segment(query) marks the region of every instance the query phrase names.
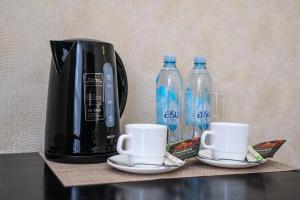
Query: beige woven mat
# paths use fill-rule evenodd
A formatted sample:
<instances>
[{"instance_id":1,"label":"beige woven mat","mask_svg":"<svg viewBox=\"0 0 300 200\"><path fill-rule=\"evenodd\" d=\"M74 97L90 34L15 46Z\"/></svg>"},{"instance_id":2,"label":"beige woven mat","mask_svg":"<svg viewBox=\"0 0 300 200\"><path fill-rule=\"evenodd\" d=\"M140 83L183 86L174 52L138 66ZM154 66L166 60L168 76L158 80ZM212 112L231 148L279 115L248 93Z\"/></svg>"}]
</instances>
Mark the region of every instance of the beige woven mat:
<instances>
[{"instance_id":1,"label":"beige woven mat","mask_svg":"<svg viewBox=\"0 0 300 200\"><path fill-rule=\"evenodd\" d=\"M160 179L168 179L186 177L209 176L219 175L238 174L251 173L268 172L285 171L296 170L296 168L282 163L271 160L269 160L264 164L253 168L241 169L231 169L219 168L202 164L201 162L194 158L187 161L186 165L179 169L170 173L153 175L142 175L123 172L118 170L111 167L105 163L97 164L70 164L56 163L45 159L44 154L40 152L40 154L50 168L62 183L65 187L83 185L99 184L114 183L125 182L142 181Z\"/></svg>"}]
</instances>

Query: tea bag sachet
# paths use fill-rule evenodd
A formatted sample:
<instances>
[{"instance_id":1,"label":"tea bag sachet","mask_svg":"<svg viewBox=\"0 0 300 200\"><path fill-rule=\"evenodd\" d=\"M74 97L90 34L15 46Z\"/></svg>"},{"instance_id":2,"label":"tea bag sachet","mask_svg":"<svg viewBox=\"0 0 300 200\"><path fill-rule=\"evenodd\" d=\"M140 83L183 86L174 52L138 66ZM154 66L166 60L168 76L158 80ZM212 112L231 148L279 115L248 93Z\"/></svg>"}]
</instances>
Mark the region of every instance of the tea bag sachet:
<instances>
[{"instance_id":1,"label":"tea bag sachet","mask_svg":"<svg viewBox=\"0 0 300 200\"><path fill-rule=\"evenodd\" d=\"M255 150L254 149L250 144L248 147L247 155L246 156L246 160L249 161L260 161L264 162L266 160Z\"/></svg>"}]
</instances>

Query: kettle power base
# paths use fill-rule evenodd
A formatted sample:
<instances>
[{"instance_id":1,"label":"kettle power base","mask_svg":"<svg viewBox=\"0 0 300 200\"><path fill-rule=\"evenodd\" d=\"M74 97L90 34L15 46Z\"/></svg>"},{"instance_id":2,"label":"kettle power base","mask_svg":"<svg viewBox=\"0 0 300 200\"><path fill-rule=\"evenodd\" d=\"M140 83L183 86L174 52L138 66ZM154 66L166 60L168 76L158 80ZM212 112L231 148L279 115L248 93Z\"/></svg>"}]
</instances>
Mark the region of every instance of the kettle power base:
<instances>
[{"instance_id":1,"label":"kettle power base","mask_svg":"<svg viewBox=\"0 0 300 200\"><path fill-rule=\"evenodd\" d=\"M112 156L117 155L117 152L114 152L106 154L102 154L86 155L70 155L62 154L52 153L45 151L45 156L48 160L61 163L81 164L96 163L102 163L106 162L108 158Z\"/></svg>"}]
</instances>

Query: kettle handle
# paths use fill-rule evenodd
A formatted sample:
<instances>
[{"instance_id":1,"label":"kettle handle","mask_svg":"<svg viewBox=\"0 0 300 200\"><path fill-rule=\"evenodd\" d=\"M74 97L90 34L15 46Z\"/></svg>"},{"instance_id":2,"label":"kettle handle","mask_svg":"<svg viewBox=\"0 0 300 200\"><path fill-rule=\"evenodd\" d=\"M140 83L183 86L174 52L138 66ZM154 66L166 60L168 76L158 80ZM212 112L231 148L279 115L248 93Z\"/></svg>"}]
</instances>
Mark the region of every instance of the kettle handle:
<instances>
[{"instance_id":1,"label":"kettle handle","mask_svg":"<svg viewBox=\"0 0 300 200\"><path fill-rule=\"evenodd\" d=\"M124 65L120 57L116 51L115 53L117 69L118 90L119 101L120 117L121 117L125 109L126 104L127 100L128 92L128 84L127 77Z\"/></svg>"}]
</instances>

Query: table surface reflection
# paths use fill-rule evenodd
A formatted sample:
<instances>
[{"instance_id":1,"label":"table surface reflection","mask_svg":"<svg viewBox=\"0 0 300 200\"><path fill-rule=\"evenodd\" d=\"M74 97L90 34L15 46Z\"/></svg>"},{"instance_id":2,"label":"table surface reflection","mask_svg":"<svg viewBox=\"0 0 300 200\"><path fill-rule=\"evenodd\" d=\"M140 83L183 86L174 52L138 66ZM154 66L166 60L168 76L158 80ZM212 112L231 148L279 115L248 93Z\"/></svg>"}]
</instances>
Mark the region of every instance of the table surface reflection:
<instances>
[{"instance_id":1,"label":"table surface reflection","mask_svg":"<svg viewBox=\"0 0 300 200\"><path fill-rule=\"evenodd\" d=\"M0 155L0 200L24 199L33 200L49 200L56 199L78 200L85 199L89 200L96 199L138 200L159 199L169 200L192 199L203 199L207 200L211 199L224 200L268 199L272 200L281 199L300 199L300 171L296 171L269 173L263 173L236 175L185 178L162 180L149 181L125 183L98 185L69 187L65 188L59 181L37 153L26 153L22 154L6 154Z\"/></svg>"}]
</instances>

